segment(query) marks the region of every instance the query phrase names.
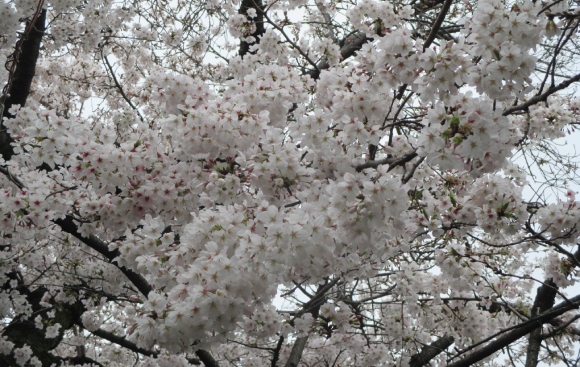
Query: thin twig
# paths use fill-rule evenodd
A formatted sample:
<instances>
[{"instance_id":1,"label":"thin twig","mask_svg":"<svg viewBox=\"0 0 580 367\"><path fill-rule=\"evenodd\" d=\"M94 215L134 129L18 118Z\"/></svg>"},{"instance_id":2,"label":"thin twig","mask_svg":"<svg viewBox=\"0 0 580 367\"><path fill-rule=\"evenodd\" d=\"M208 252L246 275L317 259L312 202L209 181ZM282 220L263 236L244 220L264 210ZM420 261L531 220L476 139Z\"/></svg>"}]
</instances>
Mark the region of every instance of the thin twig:
<instances>
[{"instance_id":1,"label":"thin twig","mask_svg":"<svg viewBox=\"0 0 580 367\"><path fill-rule=\"evenodd\" d=\"M142 123L146 123L143 117L138 109L131 101L125 93L123 89L117 79L112 67L107 58L108 57L103 54L103 49L101 49L101 53L102 57L113 80L118 90L122 97L129 105L134 111L136 111Z\"/></svg>"},{"instance_id":2,"label":"thin twig","mask_svg":"<svg viewBox=\"0 0 580 367\"><path fill-rule=\"evenodd\" d=\"M566 88L572 84L572 83L580 81L580 74L578 74L573 77L561 83L554 87L549 88L547 91L540 95L531 98L526 102L516 106L506 109L501 115L506 116L518 111L523 111L527 110L530 106L534 105L540 102L546 101L548 97L558 91Z\"/></svg>"}]
</instances>

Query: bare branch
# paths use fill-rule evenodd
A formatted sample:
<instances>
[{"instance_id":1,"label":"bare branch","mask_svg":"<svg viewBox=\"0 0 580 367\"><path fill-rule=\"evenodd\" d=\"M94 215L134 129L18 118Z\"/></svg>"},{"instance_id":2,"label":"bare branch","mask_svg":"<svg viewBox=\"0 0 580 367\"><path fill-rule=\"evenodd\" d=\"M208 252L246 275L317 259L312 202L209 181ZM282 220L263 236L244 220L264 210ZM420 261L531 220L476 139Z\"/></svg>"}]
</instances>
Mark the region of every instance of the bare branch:
<instances>
[{"instance_id":1,"label":"bare branch","mask_svg":"<svg viewBox=\"0 0 580 367\"><path fill-rule=\"evenodd\" d=\"M355 167L356 171L359 172L367 168L376 168L382 165L389 164L389 171L393 169L397 166L402 165L410 161L419 155L414 151L409 153L408 153L401 157L387 157L383 159L379 160L366 162Z\"/></svg>"},{"instance_id":2,"label":"bare branch","mask_svg":"<svg viewBox=\"0 0 580 367\"><path fill-rule=\"evenodd\" d=\"M102 339L103 339L139 354L150 357L157 357L160 353L153 351L138 347L137 345L130 341L126 339L111 332L100 329L95 330L90 332L94 335ZM193 358L187 358L188 362L195 365L200 365L200 360ZM206 364L206 366L212 366L210 365Z\"/></svg>"},{"instance_id":3,"label":"bare branch","mask_svg":"<svg viewBox=\"0 0 580 367\"><path fill-rule=\"evenodd\" d=\"M119 255L119 250L111 251L108 248L108 244L97 237L91 234L88 238L83 236L78 232L78 228L71 217L67 215L67 217L54 220L54 223L58 225L61 229L63 231L70 234L105 257L113 264ZM123 266L116 264L115 265L146 298L153 289L143 276Z\"/></svg>"},{"instance_id":4,"label":"bare branch","mask_svg":"<svg viewBox=\"0 0 580 367\"><path fill-rule=\"evenodd\" d=\"M410 367L420 367L425 365L434 358L454 343L454 337L449 335L445 335L438 339L429 345L425 346L420 352L412 356L410 362Z\"/></svg>"},{"instance_id":5,"label":"bare branch","mask_svg":"<svg viewBox=\"0 0 580 367\"><path fill-rule=\"evenodd\" d=\"M579 295L561 303L536 317L533 318L528 321L507 329L503 336L499 336L485 346L469 355L454 363L448 364L448 367L468 367L495 353L505 347L526 335L535 329L546 323L567 312L580 306L580 295Z\"/></svg>"},{"instance_id":6,"label":"bare branch","mask_svg":"<svg viewBox=\"0 0 580 367\"><path fill-rule=\"evenodd\" d=\"M331 281L318 287L316 294L307 302L303 306L301 311L296 315L299 316L305 313L309 312L316 318L318 315L321 304L324 303L325 295L330 289L340 281L340 277L336 277ZM289 357L284 367L294 367L298 366L307 343L308 342L309 334L307 335L296 339L293 346Z\"/></svg>"},{"instance_id":7,"label":"bare branch","mask_svg":"<svg viewBox=\"0 0 580 367\"><path fill-rule=\"evenodd\" d=\"M552 279L548 279L543 285L538 288L537 293L532 310L531 315L535 316L552 307L557 293L557 287ZM542 334L542 328L541 326L530 333L527 351L525 367L536 367L538 363L538 359L541 343L543 339Z\"/></svg>"},{"instance_id":8,"label":"bare branch","mask_svg":"<svg viewBox=\"0 0 580 367\"><path fill-rule=\"evenodd\" d=\"M97 329L89 332L100 338L108 341L112 343L120 346L136 353L146 356L153 357L157 357L158 352L153 351L138 347L137 345L130 341L126 339L111 332L100 329Z\"/></svg>"},{"instance_id":9,"label":"bare branch","mask_svg":"<svg viewBox=\"0 0 580 367\"><path fill-rule=\"evenodd\" d=\"M16 177L12 175L8 169L8 168L0 166L0 173L4 174L4 175L20 189L22 189L25 187L23 183Z\"/></svg>"},{"instance_id":10,"label":"bare branch","mask_svg":"<svg viewBox=\"0 0 580 367\"><path fill-rule=\"evenodd\" d=\"M423 46L423 50L427 49L435 39L446 16L454 0L446 0L444 3L442 8L435 22L432 27L430 32Z\"/></svg>"},{"instance_id":11,"label":"bare branch","mask_svg":"<svg viewBox=\"0 0 580 367\"><path fill-rule=\"evenodd\" d=\"M549 333L542 336L543 339L546 339L554 337L560 333L565 330L571 334L578 336L580 336L580 332L577 328L569 326L573 323L580 318L580 315L576 315L568 321L564 323L560 324L560 321L556 320L549 321L552 326L556 326L556 328Z\"/></svg>"},{"instance_id":12,"label":"bare branch","mask_svg":"<svg viewBox=\"0 0 580 367\"><path fill-rule=\"evenodd\" d=\"M128 104L138 115L142 123L145 123L144 119L137 107L134 105L124 91L117 78L112 67L107 58L108 57L104 55L102 48L101 51L101 55L103 59L109 73L117 89L121 95L122 97Z\"/></svg>"},{"instance_id":13,"label":"bare branch","mask_svg":"<svg viewBox=\"0 0 580 367\"><path fill-rule=\"evenodd\" d=\"M276 367L278 362L279 358L280 351L283 344L284 338L283 334L279 339L277 343L276 347L273 352L273 355L271 363L271 367Z\"/></svg>"},{"instance_id":14,"label":"bare branch","mask_svg":"<svg viewBox=\"0 0 580 367\"><path fill-rule=\"evenodd\" d=\"M425 157L421 157L417 162L413 164L410 170L404 176L402 180L403 183L407 183L413 176L416 170L422 163L425 159Z\"/></svg>"},{"instance_id":15,"label":"bare branch","mask_svg":"<svg viewBox=\"0 0 580 367\"><path fill-rule=\"evenodd\" d=\"M347 59L355 54L366 43L373 40L373 38L368 38L364 32L356 31L348 36L338 44L341 45L341 56L342 60ZM323 58L316 66L316 68L308 73L313 79L318 79L322 70L327 69L331 66L330 65L327 58Z\"/></svg>"},{"instance_id":16,"label":"bare branch","mask_svg":"<svg viewBox=\"0 0 580 367\"><path fill-rule=\"evenodd\" d=\"M527 110L530 106L534 105L540 102L546 101L548 97L558 91L566 88L572 84L572 83L580 81L580 74L578 74L573 77L561 83L554 87L549 88L548 90L540 95L531 98L526 102L516 106L511 107L505 110L501 115L506 116L518 111L523 111Z\"/></svg>"},{"instance_id":17,"label":"bare branch","mask_svg":"<svg viewBox=\"0 0 580 367\"><path fill-rule=\"evenodd\" d=\"M297 338L293 346L292 350L288 359L284 367L297 367L300 361L303 352L306 346L309 336L310 335L305 335L307 336Z\"/></svg>"}]
</instances>

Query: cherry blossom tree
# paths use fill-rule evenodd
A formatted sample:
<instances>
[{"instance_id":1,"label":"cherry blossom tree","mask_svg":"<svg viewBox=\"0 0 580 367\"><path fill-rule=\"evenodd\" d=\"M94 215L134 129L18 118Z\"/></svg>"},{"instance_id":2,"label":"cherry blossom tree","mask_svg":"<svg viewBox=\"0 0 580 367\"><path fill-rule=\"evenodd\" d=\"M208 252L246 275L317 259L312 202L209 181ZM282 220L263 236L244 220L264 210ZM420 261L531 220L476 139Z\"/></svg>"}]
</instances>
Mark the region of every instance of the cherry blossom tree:
<instances>
[{"instance_id":1,"label":"cherry blossom tree","mask_svg":"<svg viewBox=\"0 0 580 367\"><path fill-rule=\"evenodd\" d=\"M352 366L496 366L577 365L580 295L574 286L580 278L580 206L574 191L576 167L554 144L574 130L580 116L580 100L573 96L578 81L580 6L576 1L474 0L235 0L173 1L13 0L0 3L0 78L2 82L0 140L0 365L5 366Z\"/></svg>"}]
</instances>

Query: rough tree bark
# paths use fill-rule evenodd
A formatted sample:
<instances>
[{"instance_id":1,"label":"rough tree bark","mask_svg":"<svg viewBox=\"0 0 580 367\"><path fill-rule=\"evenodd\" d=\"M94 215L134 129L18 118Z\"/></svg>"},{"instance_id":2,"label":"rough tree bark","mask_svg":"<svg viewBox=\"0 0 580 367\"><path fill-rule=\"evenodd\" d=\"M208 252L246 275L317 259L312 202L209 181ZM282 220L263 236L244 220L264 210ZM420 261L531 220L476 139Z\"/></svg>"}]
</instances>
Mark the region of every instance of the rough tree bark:
<instances>
[{"instance_id":1,"label":"rough tree bark","mask_svg":"<svg viewBox=\"0 0 580 367\"><path fill-rule=\"evenodd\" d=\"M248 23L255 25L255 31L250 35L256 39L252 42L248 42L242 39L240 43L239 54L242 57L248 53L253 53L249 50L251 46L258 43L260 38L265 32L264 23L264 14L265 8L262 0L243 0L240 6L239 10L239 14L245 15L248 19ZM248 17L248 9L256 9L256 17L252 18Z\"/></svg>"},{"instance_id":2,"label":"rough tree bark","mask_svg":"<svg viewBox=\"0 0 580 367\"><path fill-rule=\"evenodd\" d=\"M412 356L410 362L409 367L419 367L423 366L427 364L434 358L454 343L454 336L445 335L432 343L430 345L426 345L420 352Z\"/></svg>"},{"instance_id":3,"label":"rough tree bark","mask_svg":"<svg viewBox=\"0 0 580 367\"><path fill-rule=\"evenodd\" d=\"M548 279L543 285L538 288L537 293L531 312L531 317L535 317L553 307L558 288L552 279ZM542 327L538 327L530 333L525 367L536 367L538 363L538 359L541 343L543 339L542 336Z\"/></svg>"},{"instance_id":4,"label":"rough tree bark","mask_svg":"<svg viewBox=\"0 0 580 367\"><path fill-rule=\"evenodd\" d=\"M5 100L0 101L4 106L0 123L0 154L7 162L12 157L13 151L11 144L13 140L7 131L2 121L6 118L15 117L9 113L10 108L16 105L24 106L29 95L32 82L34 76L42 39L45 30L46 14L46 9L44 9L36 20L32 29L28 35L23 35L24 38L21 44L16 46L20 48L18 57L16 68L12 77L12 84L8 91Z\"/></svg>"}]
</instances>

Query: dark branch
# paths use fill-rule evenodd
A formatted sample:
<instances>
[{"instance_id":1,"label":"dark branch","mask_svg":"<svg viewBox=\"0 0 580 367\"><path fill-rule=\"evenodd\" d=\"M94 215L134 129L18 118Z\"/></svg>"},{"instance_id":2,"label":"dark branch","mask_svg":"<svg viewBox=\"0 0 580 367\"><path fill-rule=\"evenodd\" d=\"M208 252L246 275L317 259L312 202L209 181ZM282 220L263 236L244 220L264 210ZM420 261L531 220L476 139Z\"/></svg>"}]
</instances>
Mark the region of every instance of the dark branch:
<instances>
[{"instance_id":1,"label":"dark branch","mask_svg":"<svg viewBox=\"0 0 580 367\"><path fill-rule=\"evenodd\" d=\"M259 38L263 35L265 31L264 24L264 14L265 8L262 0L243 0L240 5L239 14L245 15L247 17L249 26L254 25L256 30L250 35L255 38L255 41L250 43L242 39L240 42L239 55L242 57L250 51L250 47L255 44L259 43ZM252 8L256 10L256 17L252 18L248 17L248 10Z\"/></svg>"},{"instance_id":2,"label":"dark branch","mask_svg":"<svg viewBox=\"0 0 580 367\"><path fill-rule=\"evenodd\" d=\"M446 0L435 22L432 27L430 32L423 46L423 50L427 49L435 39L448 12L454 0Z\"/></svg>"},{"instance_id":3,"label":"dark branch","mask_svg":"<svg viewBox=\"0 0 580 367\"><path fill-rule=\"evenodd\" d=\"M528 334L535 329L563 314L573 309L577 309L580 305L580 295L563 302L543 313L521 324L511 328L511 331L507 332L502 336L497 337L487 345L458 361L447 365L447 367L468 367L495 353L505 347Z\"/></svg>"},{"instance_id":4,"label":"dark branch","mask_svg":"<svg viewBox=\"0 0 580 367\"><path fill-rule=\"evenodd\" d=\"M553 307L558 288L551 278L546 281L538 288L536 297L532 308L531 315L536 316ZM538 359L542 340L543 340L542 333L542 327L539 327L530 333L527 351L525 367L536 367L538 363Z\"/></svg>"},{"instance_id":5,"label":"dark branch","mask_svg":"<svg viewBox=\"0 0 580 367\"><path fill-rule=\"evenodd\" d=\"M114 262L116 258L120 255L118 250L110 251L106 242L91 234L88 238L83 236L79 233L78 228L71 217L69 216L63 219L57 219L53 222L61 228L61 230L73 236L94 250L98 252L106 258L112 263ZM146 298L153 288L149 284L145 278L139 274L123 266L116 264L115 265Z\"/></svg>"},{"instance_id":6,"label":"dark branch","mask_svg":"<svg viewBox=\"0 0 580 367\"><path fill-rule=\"evenodd\" d=\"M550 321L550 325L556 328L547 333L542 335L543 340L554 337L564 332L573 335L580 336L580 331L575 327L570 325L580 318L580 315L576 315L569 320L565 322L555 319Z\"/></svg>"},{"instance_id":7,"label":"dark branch","mask_svg":"<svg viewBox=\"0 0 580 367\"><path fill-rule=\"evenodd\" d=\"M156 357L160 354L157 352L138 347L137 345L126 339L111 332L106 331L101 329L98 329L90 332L100 338L127 349L139 354L150 357ZM195 365L200 365L200 360L193 358L187 358L188 362Z\"/></svg>"},{"instance_id":8,"label":"dark branch","mask_svg":"<svg viewBox=\"0 0 580 367\"><path fill-rule=\"evenodd\" d=\"M319 315L320 306L325 302L325 295L330 289L340 281L340 277L338 277L323 285L320 285L312 298L303 305L302 309L298 314L299 316L308 312L312 314L315 319ZM295 341L287 361L284 367L297 367L300 362L303 352L307 344L310 333L302 337L298 337Z\"/></svg>"},{"instance_id":9,"label":"dark branch","mask_svg":"<svg viewBox=\"0 0 580 367\"><path fill-rule=\"evenodd\" d=\"M34 312L30 315L16 315L6 327L2 331L1 335L6 338L11 342L15 344L15 348L19 348L27 344L31 349L34 356L38 358L44 366L49 366L58 362L58 358L51 351L58 346L63 339L66 330L70 329L79 319L85 310L83 303L80 300L73 303L57 303L52 307L48 307L41 305L47 291L47 288L39 288L32 291L25 287L19 287L13 291L13 294L20 293L26 300ZM59 323L61 327L58 332L58 335L53 338L46 338L46 332L36 326L35 319L39 315L44 323L52 325ZM0 366L19 366L12 354L8 356L3 356Z\"/></svg>"},{"instance_id":10,"label":"dark branch","mask_svg":"<svg viewBox=\"0 0 580 367\"><path fill-rule=\"evenodd\" d=\"M400 165L402 165L410 161L419 155L414 151L400 157L389 157L379 160L366 162L355 167L356 171L359 172L367 168L376 168L382 165L389 164L389 171Z\"/></svg>"},{"instance_id":11,"label":"dark branch","mask_svg":"<svg viewBox=\"0 0 580 367\"><path fill-rule=\"evenodd\" d=\"M289 357L284 367L297 367L301 359L304 350L308 341L309 335L297 338L293 346Z\"/></svg>"},{"instance_id":12,"label":"dark branch","mask_svg":"<svg viewBox=\"0 0 580 367\"><path fill-rule=\"evenodd\" d=\"M446 335L435 341L429 345L425 346L420 352L412 356L410 362L410 367L420 367L425 365L434 358L445 350L454 343L454 337Z\"/></svg>"},{"instance_id":13,"label":"dark branch","mask_svg":"<svg viewBox=\"0 0 580 367\"><path fill-rule=\"evenodd\" d=\"M6 118L11 118L15 117L8 112L13 106L17 105L24 106L30 93L30 89L35 72L35 68L39 54L41 42L45 31L46 11L44 8L34 23L28 34L25 32L22 36L21 40L17 43L14 55L16 66L13 74L9 76L8 89L0 101L2 113L0 124L0 155L8 162L14 153L11 143L14 141L7 131L2 121Z\"/></svg>"},{"instance_id":14,"label":"dark branch","mask_svg":"<svg viewBox=\"0 0 580 367\"><path fill-rule=\"evenodd\" d=\"M159 353L138 347L137 345L126 339L111 332L100 329L97 329L89 332L93 333L92 334L102 339L103 339L139 354L150 357L156 357Z\"/></svg>"},{"instance_id":15,"label":"dark branch","mask_svg":"<svg viewBox=\"0 0 580 367\"><path fill-rule=\"evenodd\" d=\"M341 47L341 59L344 60L356 54L356 52L360 50L364 44L368 42L373 40L373 38L367 37L364 32L356 31L348 36L339 43ZM330 65L327 58L323 58L318 64L316 69L312 70L308 73L313 79L318 79L320 76L321 70L328 69Z\"/></svg>"},{"instance_id":16,"label":"dark branch","mask_svg":"<svg viewBox=\"0 0 580 367\"><path fill-rule=\"evenodd\" d=\"M531 106L537 104L537 103L546 101L548 97L558 91L566 88L572 84L572 83L580 81L580 74L577 75L561 83L556 86L550 88L545 92L540 95L531 98L526 102L516 106L506 109L501 115L506 116L518 111L523 111L527 110Z\"/></svg>"},{"instance_id":17,"label":"dark branch","mask_svg":"<svg viewBox=\"0 0 580 367\"><path fill-rule=\"evenodd\" d=\"M203 364L207 367L219 367L218 363L209 352L208 352L204 350L200 349L195 352Z\"/></svg>"},{"instance_id":18,"label":"dark branch","mask_svg":"<svg viewBox=\"0 0 580 367\"><path fill-rule=\"evenodd\" d=\"M64 365L74 365L72 366L81 365L95 365L101 367L105 367L104 365L96 361L91 358L84 356L80 357L76 356L78 357L73 357L63 358L63 360L66 364Z\"/></svg>"},{"instance_id":19,"label":"dark branch","mask_svg":"<svg viewBox=\"0 0 580 367\"><path fill-rule=\"evenodd\" d=\"M4 174L8 179L16 185L19 189L23 189L24 188L24 184L16 177L11 174L8 168L0 167L0 173Z\"/></svg>"},{"instance_id":20,"label":"dark branch","mask_svg":"<svg viewBox=\"0 0 580 367\"><path fill-rule=\"evenodd\" d=\"M276 347L273 352L273 355L271 363L271 367L276 367L279 359L281 348L283 344L284 338L283 334L279 339L277 343Z\"/></svg>"}]
</instances>

